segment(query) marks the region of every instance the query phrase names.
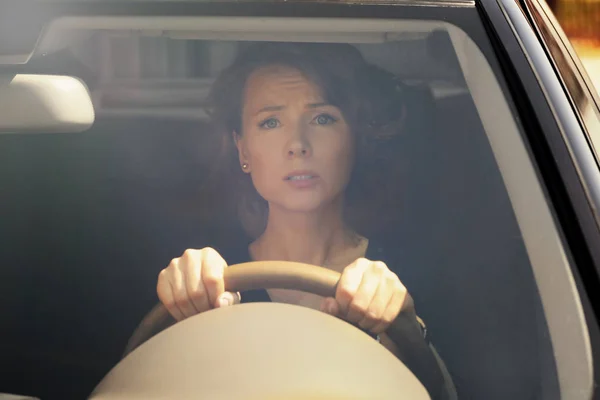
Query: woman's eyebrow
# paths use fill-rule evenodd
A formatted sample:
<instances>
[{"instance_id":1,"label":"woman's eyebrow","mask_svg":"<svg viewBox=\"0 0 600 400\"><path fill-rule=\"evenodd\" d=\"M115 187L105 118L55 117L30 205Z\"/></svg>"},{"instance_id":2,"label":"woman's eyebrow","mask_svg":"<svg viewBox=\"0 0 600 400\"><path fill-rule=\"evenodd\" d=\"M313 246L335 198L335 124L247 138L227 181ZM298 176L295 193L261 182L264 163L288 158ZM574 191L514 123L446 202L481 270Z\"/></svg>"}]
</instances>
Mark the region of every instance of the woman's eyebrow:
<instances>
[{"instance_id":1,"label":"woman's eyebrow","mask_svg":"<svg viewBox=\"0 0 600 400\"><path fill-rule=\"evenodd\" d=\"M286 108L286 106L281 105L277 106L266 106L258 110L254 115L258 115L264 112L269 112L280 111ZM326 102L320 102L316 103L310 103L305 106L307 108L312 109L321 107L326 106L330 106L330 104Z\"/></svg>"},{"instance_id":2,"label":"woman's eyebrow","mask_svg":"<svg viewBox=\"0 0 600 400\"><path fill-rule=\"evenodd\" d=\"M306 105L306 108L317 108L325 106L330 106L330 104L326 102L320 102L318 103L311 103Z\"/></svg>"},{"instance_id":3,"label":"woman's eyebrow","mask_svg":"<svg viewBox=\"0 0 600 400\"><path fill-rule=\"evenodd\" d=\"M256 115L261 114L259 113L267 112L280 111L286 108L282 105L280 106L266 106L258 110L255 114Z\"/></svg>"}]
</instances>

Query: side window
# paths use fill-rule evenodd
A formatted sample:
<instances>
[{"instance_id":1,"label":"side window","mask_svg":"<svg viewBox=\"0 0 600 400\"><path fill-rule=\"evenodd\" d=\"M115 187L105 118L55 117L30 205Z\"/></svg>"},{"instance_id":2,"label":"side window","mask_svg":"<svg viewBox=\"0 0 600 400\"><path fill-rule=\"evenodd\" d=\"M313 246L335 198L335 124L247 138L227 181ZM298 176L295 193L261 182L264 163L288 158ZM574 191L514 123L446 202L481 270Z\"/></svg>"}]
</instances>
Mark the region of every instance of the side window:
<instances>
[{"instance_id":1,"label":"side window","mask_svg":"<svg viewBox=\"0 0 600 400\"><path fill-rule=\"evenodd\" d=\"M598 162L600 158L600 96L580 61L575 51L562 31L558 22L546 5L534 0L526 0L528 14L535 22L535 26L554 62L555 66L564 84L572 95L571 101L588 136L588 140Z\"/></svg>"}]
</instances>

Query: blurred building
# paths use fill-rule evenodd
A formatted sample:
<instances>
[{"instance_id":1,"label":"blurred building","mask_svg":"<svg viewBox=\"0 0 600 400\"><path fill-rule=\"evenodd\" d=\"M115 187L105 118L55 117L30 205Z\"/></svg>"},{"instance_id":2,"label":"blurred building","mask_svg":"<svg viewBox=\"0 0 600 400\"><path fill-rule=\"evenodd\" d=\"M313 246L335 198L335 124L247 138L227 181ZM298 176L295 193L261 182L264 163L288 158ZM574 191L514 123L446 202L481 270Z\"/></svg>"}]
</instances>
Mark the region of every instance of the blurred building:
<instances>
[{"instance_id":1,"label":"blurred building","mask_svg":"<svg viewBox=\"0 0 600 400\"><path fill-rule=\"evenodd\" d=\"M565 33L573 40L583 40L593 42L594 45L600 46L600 0L548 0L548 3L560 22Z\"/></svg>"}]
</instances>

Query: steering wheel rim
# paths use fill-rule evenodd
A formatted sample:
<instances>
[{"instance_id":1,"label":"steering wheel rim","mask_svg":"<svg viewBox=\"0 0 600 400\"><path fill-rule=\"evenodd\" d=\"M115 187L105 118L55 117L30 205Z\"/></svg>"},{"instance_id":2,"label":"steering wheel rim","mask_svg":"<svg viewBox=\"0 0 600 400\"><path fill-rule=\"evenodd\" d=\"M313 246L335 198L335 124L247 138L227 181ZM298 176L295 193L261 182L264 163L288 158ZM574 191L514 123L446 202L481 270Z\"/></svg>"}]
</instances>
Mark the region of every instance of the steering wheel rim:
<instances>
[{"instance_id":1,"label":"steering wheel rim","mask_svg":"<svg viewBox=\"0 0 600 400\"><path fill-rule=\"evenodd\" d=\"M285 261L254 261L229 266L224 272L224 286L226 291L242 291L274 288L299 290L327 297L334 297L341 273L322 267L309 264ZM440 382L445 382L440 367L441 362L433 353L428 355L426 361L415 358L413 348L431 347L421 339L409 333L411 324L407 322L406 316L400 313L387 329L385 333L396 344L398 352L396 356L410 369L431 393L440 390ZM128 342L124 356L126 356L152 337L176 323L174 319L163 305L159 302L145 317L136 329Z\"/></svg>"},{"instance_id":2,"label":"steering wheel rim","mask_svg":"<svg viewBox=\"0 0 600 400\"><path fill-rule=\"evenodd\" d=\"M224 271L224 286L226 291L241 292L250 290L274 288L298 290L319 295L325 297L334 297L341 273L315 265L286 261L254 261L229 266ZM142 344L154 336L177 322L170 314L162 303L158 303L143 319L132 335L126 347L124 354L126 356Z\"/></svg>"}]
</instances>

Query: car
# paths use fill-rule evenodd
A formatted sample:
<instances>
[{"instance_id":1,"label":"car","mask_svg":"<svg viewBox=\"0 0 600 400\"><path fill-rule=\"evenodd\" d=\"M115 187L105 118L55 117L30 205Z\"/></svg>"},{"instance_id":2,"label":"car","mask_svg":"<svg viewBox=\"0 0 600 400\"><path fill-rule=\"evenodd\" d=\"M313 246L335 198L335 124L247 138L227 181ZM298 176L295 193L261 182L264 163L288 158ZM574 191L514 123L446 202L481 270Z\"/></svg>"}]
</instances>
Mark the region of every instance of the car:
<instances>
[{"instance_id":1,"label":"car","mask_svg":"<svg viewBox=\"0 0 600 400\"><path fill-rule=\"evenodd\" d=\"M544 0L286 0L282 1L150 0L42 0L4 4L0 10L0 133L0 194L1 392L43 399L102 398L428 398L428 393L407 367L357 328L321 313L288 304L246 304L201 314L162 331L135 336L165 310L155 306L157 273L185 249L209 246L222 250L248 235L230 208L234 198L205 191L216 149L208 141L210 125L203 110L211 83L241 49L254 42L287 42L352 43L370 62L399 77L406 89L408 116L403 138L381 151L381 156L397 158L399 167L380 178L393 194L377 211L382 221L365 221L364 231L390 252L427 331L454 384L459 399L598 399L600 284L600 98L571 45ZM273 263L246 270L232 268L231 288L281 285ZM288 276L294 288L329 293L338 278L317 268L311 279L301 277L308 267Z\"/></svg>"}]
</instances>

